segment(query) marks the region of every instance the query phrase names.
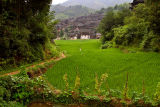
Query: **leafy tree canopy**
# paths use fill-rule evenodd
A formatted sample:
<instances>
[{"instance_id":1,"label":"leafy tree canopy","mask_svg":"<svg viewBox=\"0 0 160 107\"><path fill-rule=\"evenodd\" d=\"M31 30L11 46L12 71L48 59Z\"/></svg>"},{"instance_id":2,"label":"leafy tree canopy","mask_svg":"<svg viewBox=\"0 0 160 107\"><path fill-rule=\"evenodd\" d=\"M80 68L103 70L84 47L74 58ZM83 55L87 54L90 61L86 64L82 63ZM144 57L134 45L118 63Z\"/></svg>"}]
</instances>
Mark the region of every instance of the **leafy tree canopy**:
<instances>
[{"instance_id":1,"label":"leafy tree canopy","mask_svg":"<svg viewBox=\"0 0 160 107\"><path fill-rule=\"evenodd\" d=\"M114 47L125 46L129 46L137 48L142 50L153 51L159 52L160 50L160 17L160 5L156 5L160 3L159 2L158 0L152 0L154 1L148 0L143 4L141 3L135 6L133 10L129 12L130 11L123 10L122 12L122 10L116 13L113 11L107 12L106 16L104 18L101 22L99 26L99 30L101 34L102 32L102 39L101 37L102 43L102 48ZM132 12L131 13L131 14L128 13Z\"/></svg>"},{"instance_id":2,"label":"leafy tree canopy","mask_svg":"<svg viewBox=\"0 0 160 107\"><path fill-rule=\"evenodd\" d=\"M50 5L52 0L38 0L38 3L37 0L0 0L0 52L0 59L1 65L10 64L18 65L23 61L31 62L37 60L46 58L46 52L49 49L47 48L51 38L54 38L54 34L55 32L53 30L55 23L52 18L53 18L53 14L49 13L49 11Z\"/></svg>"}]
</instances>

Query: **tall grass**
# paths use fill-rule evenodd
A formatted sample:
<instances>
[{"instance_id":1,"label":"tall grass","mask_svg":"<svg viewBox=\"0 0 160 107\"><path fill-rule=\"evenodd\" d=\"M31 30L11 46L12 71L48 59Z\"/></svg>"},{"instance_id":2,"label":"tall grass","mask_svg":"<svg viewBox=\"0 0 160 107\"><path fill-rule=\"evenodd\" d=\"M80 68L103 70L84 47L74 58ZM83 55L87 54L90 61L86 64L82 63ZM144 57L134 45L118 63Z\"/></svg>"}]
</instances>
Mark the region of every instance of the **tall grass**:
<instances>
[{"instance_id":1,"label":"tall grass","mask_svg":"<svg viewBox=\"0 0 160 107\"><path fill-rule=\"evenodd\" d=\"M107 73L109 77L107 79L108 84L111 89L117 89L123 92L126 81L126 76L128 71L128 82L129 94L130 94L134 91L141 93L143 89L143 80L145 83L145 93L149 95L150 96L152 96L155 91L156 86L157 84L160 80L160 55L159 53L147 52L125 53L119 49L114 48L103 50L99 48L101 43L97 40L59 40L55 42L60 48L62 50L66 53L67 56L68 57L56 63L53 67L54 68L49 69L46 74L49 81L55 87L61 89L65 89L65 84L63 80L63 76L66 72L68 75L68 81L70 85L70 86L74 87L74 82L76 78L77 72L79 72L79 75L81 79L81 88L85 89L87 92L92 93L96 93L94 89L96 88L94 87L95 81L95 75L96 73L99 77L103 74ZM106 86L104 83L101 87L105 90Z\"/></svg>"}]
</instances>

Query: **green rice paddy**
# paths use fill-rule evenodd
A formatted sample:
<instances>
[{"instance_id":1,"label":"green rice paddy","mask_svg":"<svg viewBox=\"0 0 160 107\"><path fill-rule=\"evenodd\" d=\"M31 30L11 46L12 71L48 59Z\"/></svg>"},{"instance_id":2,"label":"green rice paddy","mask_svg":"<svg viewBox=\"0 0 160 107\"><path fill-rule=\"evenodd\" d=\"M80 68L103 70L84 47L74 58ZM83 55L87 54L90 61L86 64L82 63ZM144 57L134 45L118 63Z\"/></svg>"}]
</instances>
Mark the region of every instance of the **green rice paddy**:
<instances>
[{"instance_id":1,"label":"green rice paddy","mask_svg":"<svg viewBox=\"0 0 160 107\"><path fill-rule=\"evenodd\" d=\"M115 48L106 49L104 50L100 49L100 44L99 40L59 40L55 42L61 50L65 52L67 58L61 60L57 62L56 63L53 67L54 68L49 69L46 74L48 81L55 87L59 89L63 89L65 88L65 84L63 80L63 76L66 72L68 75L69 83L70 87L74 87L75 78L78 72L80 76L81 82L81 88L90 93L94 93L95 91L95 73L100 77L103 73L108 73L109 77L107 79L108 84L111 89L116 89L122 91L123 91L125 85L127 72L128 72L129 78L128 85L130 94L134 91L141 93L142 92L143 82L144 79L144 85L147 95L151 96L154 95L156 87L158 82L160 82L160 55L159 53L149 52L126 53L119 49ZM102 87L102 89L106 89L105 83Z\"/></svg>"}]
</instances>

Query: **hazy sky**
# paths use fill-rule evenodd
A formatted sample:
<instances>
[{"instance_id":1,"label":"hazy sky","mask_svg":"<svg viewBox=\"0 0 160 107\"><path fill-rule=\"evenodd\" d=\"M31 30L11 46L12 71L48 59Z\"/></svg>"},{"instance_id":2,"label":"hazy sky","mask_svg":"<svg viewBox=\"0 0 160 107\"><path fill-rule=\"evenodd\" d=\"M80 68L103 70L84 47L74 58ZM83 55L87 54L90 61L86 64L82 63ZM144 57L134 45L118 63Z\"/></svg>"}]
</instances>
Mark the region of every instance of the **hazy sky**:
<instances>
[{"instance_id":1,"label":"hazy sky","mask_svg":"<svg viewBox=\"0 0 160 107\"><path fill-rule=\"evenodd\" d=\"M57 4L62 3L68 0L52 0L52 4Z\"/></svg>"}]
</instances>

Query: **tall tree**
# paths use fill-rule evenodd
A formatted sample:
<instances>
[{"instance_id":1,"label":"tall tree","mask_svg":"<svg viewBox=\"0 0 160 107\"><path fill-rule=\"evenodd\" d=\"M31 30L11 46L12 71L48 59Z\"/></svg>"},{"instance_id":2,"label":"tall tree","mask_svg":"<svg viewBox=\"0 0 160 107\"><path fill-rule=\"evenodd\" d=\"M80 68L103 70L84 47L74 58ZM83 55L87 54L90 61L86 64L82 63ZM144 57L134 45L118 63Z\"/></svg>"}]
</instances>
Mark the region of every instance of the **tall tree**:
<instances>
[{"instance_id":1,"label":"tall tree","mask_svg":"<svg viewBox=\"0 0 160 107\"><path fill-rule=\"evenodd\" d=\"M38 0L38 3L37 0L0 0L0 61L1 63L4 59L6 64L14 64L12 63L18 64L22 61L27 61L29 62L34 61L38 59L43 59L45 58L45 54L46 44L48 44L50 38L51 32L50 20L48 16L49 14L50 5L52 1L53 0Z\"/></svg>"}]
</instances>

